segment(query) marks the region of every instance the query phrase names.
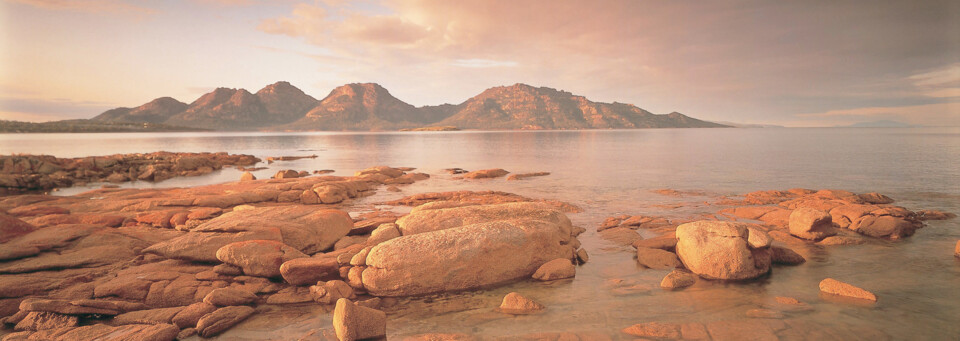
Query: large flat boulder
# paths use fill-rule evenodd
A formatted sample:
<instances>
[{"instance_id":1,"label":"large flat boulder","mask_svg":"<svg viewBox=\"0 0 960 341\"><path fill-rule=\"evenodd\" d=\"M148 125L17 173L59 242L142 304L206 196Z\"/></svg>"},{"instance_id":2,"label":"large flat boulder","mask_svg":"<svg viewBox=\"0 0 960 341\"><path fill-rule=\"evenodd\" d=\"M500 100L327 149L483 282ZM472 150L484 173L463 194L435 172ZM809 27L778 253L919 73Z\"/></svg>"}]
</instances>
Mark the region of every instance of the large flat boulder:
<instances>
[{"instance_id":1,"label":"large flat boulder","mask_svg":"<svg viewBox=\"0 0 960 341\"><path fill-rule=\"evenodd\" d=\"M758 229L750 229L748 224L721 221L696 221L678 226L676 233L678 241L676 248L677 254L685 267L701 277L713 279L736 280L753 279L769 272L771 263L771 253L769 246L754 248L749 241L751 233L764 233Z\"/></svg>"},{"instance_id":2,"label":"large flat boulder","mask_svg":"<svg viewBox=\"0 0 960 341\"><path fill-rule=\"evenodd\" d=\"M362 272L362 283L368 292L376 296L405 296L471 289L529 277L543 264L554 259L571 257L573 249L564 242L570 239L569 230L559 224L546 221L528 220L495 221L403 236L373 246L366 259L367 268Z\"/></svg>"},{"instance_id":3,"label":"large flat boulder","mask_svg":"<svg viewBox=\"0 0 960 341\"><path fill-rule=\"evenodd\" d=\"M219 261L216 255L218 250L224 246L232 243L253 240L273 240L280 241L284 238L278 228L265 228L246 232L190 232L175 238L155 244L143 250L142 252L156 254L167 258L203 262L215 263Z\"/></svg>"},{"instance_id":4,"label":"large flat boulder","mask_svg":"<svg viewBox=\"0 0 960 341\"><path fill-rule=\"evenodd\" d=\"M217 258L224 263L240 267L244 274L251 276L266 277L280 277L281 273L280 268L282 263L293 259L309 257L298 250L277 241L269 240L251 240L228 244L220 248L216 253Z\"/></svg>"},{"instance_id":5,"label":"large flat boulder","mask_svg":"<svg viewBox=\"0 0 960 341\"><path fill-rule=\"evenodd\" d=\"M14 238L31 232L37 228L32 225L27 223L15 217L0 212L0 243L4 243Z\"/></svg>"},{"instance_id":6,"label":"large flat boulder","mask_svg":"<svg viewBox=\"0 0 960 341\"><path fill-rule=\"evenodd\" d=\"M319 209L315 207L295 205L287 206L261 207L230 212L210 220L191 230L193 232L250 232L265 229L278 229L283 237L280 241L305 253L312 254L331 248L337 241L348 233L353 226L353 222L348 213L339 210L327 209Z\"/></svg>"},{"instance_id":7,"label":"large flat boulder","mask_svg":"<svg viewBox=\"0 0 960 341\"><path fill-rule=\"evenodd\" d=\"M571 235L572 225L567 216L555 208L542 203L530 202L515 202L502 204L484 205L478 205L432 209L422 207L397 220L396 223L403 236L429 232L484 222L521 219L540 220L554 224L560 229L560 233L567 236Z\"/></svg>"}]
</instances>

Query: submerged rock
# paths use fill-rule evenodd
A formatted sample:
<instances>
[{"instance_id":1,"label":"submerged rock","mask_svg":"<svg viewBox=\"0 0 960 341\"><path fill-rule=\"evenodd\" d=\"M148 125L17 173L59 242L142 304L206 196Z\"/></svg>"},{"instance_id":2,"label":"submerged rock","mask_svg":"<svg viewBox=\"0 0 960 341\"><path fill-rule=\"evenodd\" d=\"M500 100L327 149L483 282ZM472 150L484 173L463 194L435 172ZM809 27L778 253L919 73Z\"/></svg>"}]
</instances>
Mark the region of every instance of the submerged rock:
<instances>
[{"instance_id":1,"label":"submerged rock","mask_svg":"<svg viewBox=\"0 0 960 341\"><path fill-rule=\"evenodd\" d=\"M695 284L697 280L697 276L689 271L684 269L675 269L664 277L659 286L664 289L671 290L679 289L691 286Z\"/></svg>"},{"instance_id":2,"label":"submerged rock","mask_svg":"<svg viewBox=\"0 0 960 341\"><path fill-rule=\"evenodd\" d=\"M750 233L763 233L758 230L750 230L746 224L720 221L698 221L690 223L683 224L678 227L676 232L678 240L676 248L678 256L687 269L703 277L714 279L739 280L756 278L770 271L771 255L768 247L760 248L751 248L748 242Z\"/></svg>"},{"instance_id":3,"label":"submerged rock","mask_svg":"<svg viewBox=\"0 0 960 341\"><path fill-rule=\"evenodd\" d=\"M510 173L505 170L497 168L499 169L489 169L474 171L463 174L463 178L470 179L476 179L493 178L502 177Z\"/></svg>"},{"instance_id":4,"label":"submerged rock","mask_svg":"<svg viewBox=\"0 0 960 341\"><path fill-rule=\"evenodd\" d=\"M771 258L772 262L776 264L789 265L798 265L803 263L807 260L804 257L791 249L783 247L773 246L771 249Z\"/></svg>"},{"instance_id":5,"label":"submerged rock","mask_svg":"<svg viewBox=\"0 0 960 341\"><path fill-rule=\"evenodd\" d=\"M504 297L499 307L499 311L509 314L516 315L535 314L545 310L545 306L521 295L515 292L511 292Z\"/></svg>"},{"instance_id":6,"label":"submerged rock","mask_svg":"<svg viewBox=\"0 0 960 341\"><path fill-rule=\"evenodd\" d=\"M825 293L876 302L877 300L876 295L868 291L850 284L838 281L831 278L827 278L822 280L819 285L820 291Z\"/></svg>"},{"instance_id":7,"label":"submerged rock","mask_svg":"<svg viewBox=\"0 0 960 341\"><path fill-rule=\"evenodd\" d=\"M575 276L576 268L569 259L563 258L559 258L548 262L539 267L533 275L532 278L543 281L547 281L559 279L571 278Z\"/></svg>"},{"instance_id":8,"label":"submerged rock","mask_svg":"<svg viewBox=\"0 0 960 341\"><path fill-rule=\"evenodd\" d=\"M636 324L623 329L622 332L630 335L642 337L662 339L681 339L681 325L671 323L649 322Z\"/></svg>"}]
</instances>

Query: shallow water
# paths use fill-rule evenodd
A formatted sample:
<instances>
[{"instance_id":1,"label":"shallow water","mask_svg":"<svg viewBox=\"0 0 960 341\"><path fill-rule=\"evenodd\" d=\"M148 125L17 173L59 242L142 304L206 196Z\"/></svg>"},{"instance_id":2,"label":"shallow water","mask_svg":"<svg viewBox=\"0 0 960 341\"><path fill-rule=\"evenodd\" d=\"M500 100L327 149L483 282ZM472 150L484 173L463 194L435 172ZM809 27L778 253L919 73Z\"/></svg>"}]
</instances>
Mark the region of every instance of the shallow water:
<instances>
[{"instance_id":1,"label":"shallow water","mask_svg":"<svg viewBox=\"0 0 960 341\"><path fill-rule=\"evenodd\" d=\"M730 284L704 282L682 291L664 292L657 286L667 271L639 269L631 247L620 247L600 239L594 230L604 218L621 214L652 214L680 220L721 209L712 203L716 196L794 187L843 189L858 192L881 192L897 200L896 204L912 209L937 209L960 214L960 128L822 128L818 129L691 129L517 132L327 133L197 133L0 135L0 153L33 153L69 157L155 151L223 151L268 156L317 154L318 158L276 163L254 174L264 179L280 169L333 169L341 176L372 165L411 166L434 177L403 188L403 193L381 192L356 203L357 209L367 209L374 203L412 193L452 190L502 190L532 197L562 200L581 206L585 212L568 216L588 231L580 237L592 260L579 268L576 279L549 283L523 282L480 291L406 299L390 313L389 332L393 337L428 332L455 332L500 336L547 331L599 331L620 338L619 330L635 323L652 321L703 322L744 318L744 311L759 307L776 296L792 296L812 305L813 311L788 313L788 324L841 331L843 339L960 339L960 263L951 253L960 233L960 220L934 221L903 242L874 241L864 245L801 250L809 262L795 267L776 266L769 277L752 283ZM313 329L330 327L330 317L320 306L308 305L299 307L272 308L223 335L231 339L296 339ZM827 276L869 288L881 298L877 304L866 306L826 301L818 295L817 283ZM489 180L477 181L454 180L440 170L454 166L468 169L503 168L513 172L550 171L552 175L520 181ZM504 294L515 290L546 305L549 309L541 315L510 317L492 312ZM235 169L226 169L207 176L173 179L157 184L132 182L124 186L147 187L188 186L233 181L240 175ZM671 197L650 192L662 188L704 191L702 196ZM631 280L632 290L612 290L607 280ZM63 189L60 194L76 193L87 188Z\"/></svg>"}]
</instances>

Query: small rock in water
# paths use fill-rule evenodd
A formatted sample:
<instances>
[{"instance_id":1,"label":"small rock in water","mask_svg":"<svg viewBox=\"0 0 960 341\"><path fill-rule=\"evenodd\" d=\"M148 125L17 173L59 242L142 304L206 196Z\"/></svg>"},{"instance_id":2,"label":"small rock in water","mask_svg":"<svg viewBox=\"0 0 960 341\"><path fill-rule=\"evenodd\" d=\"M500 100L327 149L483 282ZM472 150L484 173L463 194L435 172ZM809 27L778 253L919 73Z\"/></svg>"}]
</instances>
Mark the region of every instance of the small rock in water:
<instances>
[{"instance_id":1,"label":"small rock in water","mask_svg":"<svg viewBox=\"0 0 960 341\"><path fill-rule=\"evenodd\" d=\"M661 288L671 290L688 287L696 283L697 277L696 275L684 269L675 269L664 277L660 284Z\"/></svg>"},{"instance_id":2,"label":"small rock in water","mask_svg":"<svg viewBox=\"0 0 960 341\"><path fill-rule=\"evenodd\" d=\"M622 330L623 333L629 334L635 336L646 337L660 339L679 339L681 336L681 329L680 325L669 323L650 322L646 323L642 323L633 325Z\"/></svg>"},{"instance_id":3,"label":"small rock in water","mask_svg":"<svg viewBox=\"0 0 960 341\"><path fill-rule=\"evenodd\" d=\"M801 255L789 248L774 246L770 248L772 249L771 258L772 262L776 264L789 265L798 265L803 263L807 260Z\"/></svg>"},{"instance_id":4,"label":"small rock in water","mask_svg":"<svg viewBox=\"0 0 960 341\"><path fill-rule=\"evenodd\" d=\"M499 169L490 169L480 170L466 173L462 176L467 179L481 179L502 177L510 173L505 170L497 168Z\"/></svg>"},{"instance_id":5,"label":"small rock in water","mask_svg":"<svg viewBox=\"0 0 960 341\"><path fill-rule=\"evenodd\" d=\"M275 179L283 179L296 178L300 177L300 173L294 170L281 170L276 173L273 177Z\"/></svg>"},{"instance_id":6,"label":"small rock in water","mask_svg":"<svg viewBox=\"0 0 960 341\"><path fill-rule=\"evenodd\" d=\"M241 175L240 180L241 181L250 181L258 179L251 173L249 172L245 172Z\"/></svg>"},{"instance_id":7,"label":"small rock in water","mask_svg":"<svg viewBox=\"0 0 960 341\"><path fill-rule=\"evenodd\" d=\"M653 269L669 269L683 266L676 254L665 250L641 247L637 248L637 260L639 264L645 267Z\"/></svg>"},{"instance_id":8,"label":"small rock in water","mask_svg":"<svg viewBox=\"0 0 960 341\"><path fill-rule=\"evenodd\" d=\"M865 242L863 238L844 236L831 236L824 239L816 243L819 245L826 246L853 245L857 245L862 244Z\"/></svg>"},{"instance_id":9,"label":"small rock in water","mask_svg":"<svg viewBox=\"0 0 960 341\"><path fill-rule=\"evenodd\" d=\"M384 337L386 334L386 315L384 312L371 308L360 306L344 298L340 298L336 303L333 319L333 326L337 336L340 341L350 341L364 339Z\"/></svg>"},{"instance_id":10,"label":"small rock in water","mask_svg":"<svg viewBox=\"0 0 960 341\"><path fill-rule=\"evenodd\" d=\"M580 265L587 263L589 260L589 256L586 250L582 248L576 252L576 257ZM960 252L960 242L958 242L958 252Z\"/></svg>"},{"instance_id":11,"label":"small rock in water","mask_svg":"<svg viewBox=\"0 0 960 341\"><path fill-rule=\"evenodd\" d=\"M747 317L755 318L770 319L780 319L784 318L783 313L774 310L766 309L751 309L745 313Z\"/></svg>"},{"instance_id":12,"label":"small rock in water","mask_svg":"<svg viewBox=\"0 0 960 341\"><path fill-rule=\"evenodd\" d=\"M576 268L569 259L559 258L548 262L539 267L533 275L532 278L543 281L555 280L558 279L571 278L575 276Z\"/></svg>"},{"instance_id":13,"label":"small rock in water","mask_svg":"<svg viewBox=\"0 0 960 341\"><path fill-rule=\"evenodd\" d=\"M917 212L920 220L945 220L955 218L956 214L952 213L935 210L921 210Z\"/></svg>"},{"instance_id":14,"label":"small rock in water","mask_svg":"<svg viewBox=\"0 0 960 341\"><path fill-rule=\"evenodd\" d=\"M515 180L521 180L532 177L545 176L550 175L550 172L536 172L532 173L528 173L512 174L508 176L506 180L512 181Z\"/></svg>"},{"instance_id":15,"label":"small rock in water","mask_svg":"<svg viewBox=\"0 0 960 341\"><path fill-rule=\"evenodd\" d=\"M866 290L847 283L841 282L831 278L826 278L819 283L820 292L841 296L866 300L876 302L877 300L876 295Z\"/></svg>"},{"instance_id":16,"label":"small rock in water","mask_svg":"<svg viewBox=\"0 0 960 341\"><path fill-rule=\"evenodd\" d=\"M541 304L522 296L514 291L506 295L503 299L499 309L501 312L514 315L533 314L543 311L546 308Z\"/></svg>"}]
</instances>

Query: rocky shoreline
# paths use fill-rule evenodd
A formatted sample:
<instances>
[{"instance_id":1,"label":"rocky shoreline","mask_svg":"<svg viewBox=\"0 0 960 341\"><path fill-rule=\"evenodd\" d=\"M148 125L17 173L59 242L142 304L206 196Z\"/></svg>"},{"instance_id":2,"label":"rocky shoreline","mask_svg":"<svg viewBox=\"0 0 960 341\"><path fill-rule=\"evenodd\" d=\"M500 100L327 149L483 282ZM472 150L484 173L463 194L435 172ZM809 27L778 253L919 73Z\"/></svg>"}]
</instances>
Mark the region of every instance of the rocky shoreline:
<instances>
[{"instance_id":1,"label":"rocky shoreline","mask_svg":"<svg viewBox=\"0 0 960 341\"><path fill-rule=\"evenodd\" d=\"M185 153L155 152L153 153L121 154L75 158L59 158L48 155L28 155L24 154L0 155L0 196L4 192L13 193L33 191L44 191L56 188L99 182L120 183L130 181L144 181L157 182L179 176L197 176L207 174L227 166L241 167L254 165L262 160L250 155L234 155L222 152L218 153Z\"/></svg>"},{"instance_id":2,"label":"rocky shoreline","mask_svg":"<svg viewBox=\"0 0 960 341\"><path fill-rule=\"evenodd\" d=\"M133 339L168 340L215 336L274 306L321 305L332 311L332 325L317 326L301 340L349 340L384 337L392 313L404 297L479 290L522 281L561 281L577 276L578 266L590 262L589 248L578 239L586 230L573 224L567 215L582 211L573 204L495 191L465 191L416 194L377 204L373 209L349 212L351 203L388 187L395 188L431 178L412 169L381 166L361 170L353 176L302 176L300 171L260 180L245 176L243 181L190 188L134 189L106 188L66 197L33 194L0 197L0 320L10 332L3 340ZM872 239L903 240L922 228L926 219L949 219L954 215L936 211L913 211L894 205L891 199L879 193L855 194L847 191L794 189L715 198L717 212L690 219L632 215L609 217L596 229L599 236L617 245L633 245L641 268L673 270L657 284L665 290L682 290L701 282L745 283L770 275L774 264L802 266L809 249L853 245ZM703 339L811 337L810 330L784 318L810 307L792 297L777 297L776 302L748 311L745 320L680 323L651 321L610 327L613 332L553 333L516 336L517 340L614 340L628 337ZM817 291L868 303L884 299L871 293L869 283L844 283L842 278L823 278ZM496 313L512 316L539 314L551 308L514 291L501 299ZM451 334L409 335L410 340L480 340L480 335ZM460 181L496 181L508 172L498 169L473 172ZM629 291L647 284L611 281L614 290ZM661 194L683 196L691 193L666 190ZM245 161L244 156L210 154ZM637 231L657 236L645 239Z\"/></svg>"}]
</instances>

